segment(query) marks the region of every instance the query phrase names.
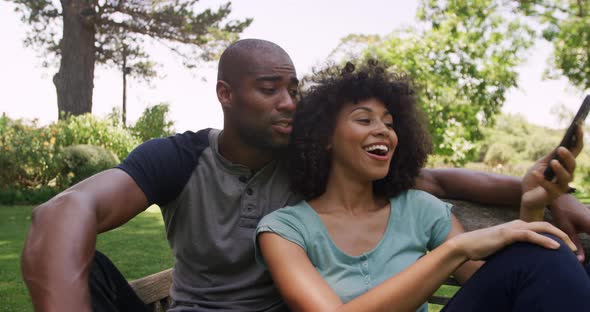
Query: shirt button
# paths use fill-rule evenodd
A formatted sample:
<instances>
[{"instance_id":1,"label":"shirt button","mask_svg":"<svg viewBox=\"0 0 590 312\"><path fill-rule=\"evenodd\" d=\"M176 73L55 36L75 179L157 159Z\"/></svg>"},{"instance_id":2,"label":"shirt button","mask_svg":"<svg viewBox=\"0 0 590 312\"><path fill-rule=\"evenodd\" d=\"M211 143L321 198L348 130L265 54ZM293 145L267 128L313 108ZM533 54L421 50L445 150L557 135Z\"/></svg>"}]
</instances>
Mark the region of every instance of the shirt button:
<instances>
[{"instance_id":1,"label":"shirt button","mask_svg":"<svg viewBox=\"0 0 590 312\"><path fill-rule=\"evenodd\" d=\"M248 179L246 176L240 176L239 179L240 182L245 183L249 180Z\"/></svg>"},{"instance_id":2,"label":"shirt button","mask_svg":"<svg viewBox=\"0 0 590 312\"><path fill-rule=\"evenodd\" d=\"M366 267L368 267L368 262L363 262L363 266Z\"/></svg>"},{"instance_id":3,"label":"shirt button","mask_svg":"<svg viewBox=\"0 0 590 312\"><path fill-rule=\"evenodd\" d=\"M248 195L252 195L253 194L253 190L251 188L247 188L246 190L246 194Z\"/></svg>"}]
</instances>

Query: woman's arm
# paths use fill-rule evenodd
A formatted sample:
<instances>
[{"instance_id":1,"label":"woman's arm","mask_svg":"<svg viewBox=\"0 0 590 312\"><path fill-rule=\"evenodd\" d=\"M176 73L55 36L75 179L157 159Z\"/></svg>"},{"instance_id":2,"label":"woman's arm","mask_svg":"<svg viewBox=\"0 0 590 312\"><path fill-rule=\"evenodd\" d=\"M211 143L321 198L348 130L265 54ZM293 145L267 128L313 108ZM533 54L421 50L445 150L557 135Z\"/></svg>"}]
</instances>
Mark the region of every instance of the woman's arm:
<instances>
[{"instance_id":1,"label":"woman's arm","mask_svg":"<svg viewBox=\"0 0 590 312\"><path fill-rule=\"evenodd\" d=\"M258 235L258 242L263 256L274 281L285 301L293 311L393 311L405 311L417 309L444 281L457 267L467 259L452 242L446 243L423 257L410 267L364 294L345 304L341 302L338 296L316 270L301 247L273 233L266 232Z\"/></svg>"},{"instance_id":2,"label":"woman's arm","mask_svg":"<svg viewBox=\"0 0 590 312\"><path fill-rule=\"evenodd\" d=\"M452 272L457 271L459 280L466 280L482 265L476 263L456 269L468 260L480 260L516 241L523 241L537 244L547 248L556 249L560 245L550 238L537 233L550 233L562 239L574 250L573 244L563 232L546 222L537 222L527 223L519 220L493 227L452 236L441 245L398 274L394 276L362 295L345 304L342 303L337 295L316 270L301 247L281 237L277 234L267 232L259 234L258 241L262 254L275 283L284 299L293 311L377 311L410 311L416 309L427 300Z\"/></svg>"}]
</instances>

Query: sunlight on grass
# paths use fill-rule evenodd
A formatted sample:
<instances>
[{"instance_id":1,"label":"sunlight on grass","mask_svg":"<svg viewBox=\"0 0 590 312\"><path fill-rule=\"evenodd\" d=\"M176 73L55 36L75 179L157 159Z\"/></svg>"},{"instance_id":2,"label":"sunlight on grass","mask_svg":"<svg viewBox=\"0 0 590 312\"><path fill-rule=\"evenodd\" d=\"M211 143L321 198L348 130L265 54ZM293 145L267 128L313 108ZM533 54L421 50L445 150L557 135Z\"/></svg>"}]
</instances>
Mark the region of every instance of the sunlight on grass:
<instances>
[{"instance_id":1,"label":"sunlight on grass","mask_svg":"<svg viewBox=\"0 0 590 312\"><path fill-rule=\"evenodd\" d=\"M165 237L164 226L159 207L152 206L123 226L115 230L100 235L97 242L97 248L111 259L119 268L127 279L134 279L166 269L173 265L173 260L171 252ZM32 206L0 206L0 267L0 311L32 311L32 306L25 286L20 273L20 255L29 226Z\"/></svg>"}]
</instances>

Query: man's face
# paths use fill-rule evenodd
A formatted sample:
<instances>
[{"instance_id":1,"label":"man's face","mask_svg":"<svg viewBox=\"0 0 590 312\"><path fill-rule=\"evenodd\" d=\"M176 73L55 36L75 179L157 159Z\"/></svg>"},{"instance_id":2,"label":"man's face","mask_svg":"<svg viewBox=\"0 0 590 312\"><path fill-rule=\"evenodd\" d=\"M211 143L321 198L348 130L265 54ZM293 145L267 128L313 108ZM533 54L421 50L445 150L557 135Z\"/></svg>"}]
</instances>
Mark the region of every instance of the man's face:
<instances>
[{"instance_id":1,"label":"man's face","mask_svg":"<svg viewBox=\"0 0 590 312\"><path fill-rule=\"evenodd\" d=\"M268 53L260 55L252 56L252 60L245 69L240 79L236 79L236 86L232 86L232 110L230 115L233 123L236 127L241 138L244 142L257 148L275 150L284 148L288 144L292 126L292 119L294 114L298 89L298 82L295 69L288 55L281 53Z\"/></svg>"}]
</instances>

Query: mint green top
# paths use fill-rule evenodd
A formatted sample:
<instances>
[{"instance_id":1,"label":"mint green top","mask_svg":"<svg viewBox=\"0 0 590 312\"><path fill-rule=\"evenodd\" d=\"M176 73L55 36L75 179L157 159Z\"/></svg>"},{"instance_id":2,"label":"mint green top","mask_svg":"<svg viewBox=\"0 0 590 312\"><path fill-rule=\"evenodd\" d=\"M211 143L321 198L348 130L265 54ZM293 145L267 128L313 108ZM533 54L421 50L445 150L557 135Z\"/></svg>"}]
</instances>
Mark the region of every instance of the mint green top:
<instances>
[{"instance_id":1,"label":"mint green top","mask_svg":"<svg viewBox=\"0 0 590 312\"><path fill-rule=\"evenodd\" d=\"M450 205L425 192L414 190L409 190L390 200L391 206L389 221L383 237L374 249L359 256L350 256L338 248L330 237L318 214L309 205L306 201L274 211L261 220L256 230L256 234L264 232L273 232L303 248L314 266L333 289L344 303L349 301L362 294L408 267L429 251L437 247L445 241L451 228ZM256 248L256 258L258 262L265 265L257 245ZM427 312L426 302L417 311Z\"/></svg>"}]
</instances>

